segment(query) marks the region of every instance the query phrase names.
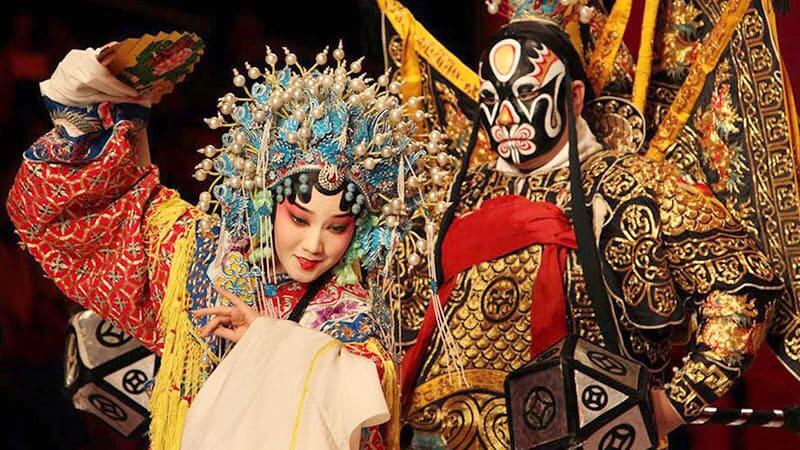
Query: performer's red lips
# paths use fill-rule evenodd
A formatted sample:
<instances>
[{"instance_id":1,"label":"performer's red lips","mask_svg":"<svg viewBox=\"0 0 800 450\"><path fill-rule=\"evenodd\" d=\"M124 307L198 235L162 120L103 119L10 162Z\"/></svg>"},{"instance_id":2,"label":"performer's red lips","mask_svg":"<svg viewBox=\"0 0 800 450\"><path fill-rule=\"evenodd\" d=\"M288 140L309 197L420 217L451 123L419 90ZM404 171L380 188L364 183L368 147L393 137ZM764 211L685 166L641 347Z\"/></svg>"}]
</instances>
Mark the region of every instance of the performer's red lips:
<instances>
[{"instance_id":1,"label":"performer's red lips","mask_svg":"<svg viewBox=\"0 0 800 450\"><path fill-rule=\"evenodd\" d=\"M296 256L297 259L299 264L303 270L309 271L314 269L321 261L317 260L310 260L302 257Z\"/></svg>"}]
</instances>

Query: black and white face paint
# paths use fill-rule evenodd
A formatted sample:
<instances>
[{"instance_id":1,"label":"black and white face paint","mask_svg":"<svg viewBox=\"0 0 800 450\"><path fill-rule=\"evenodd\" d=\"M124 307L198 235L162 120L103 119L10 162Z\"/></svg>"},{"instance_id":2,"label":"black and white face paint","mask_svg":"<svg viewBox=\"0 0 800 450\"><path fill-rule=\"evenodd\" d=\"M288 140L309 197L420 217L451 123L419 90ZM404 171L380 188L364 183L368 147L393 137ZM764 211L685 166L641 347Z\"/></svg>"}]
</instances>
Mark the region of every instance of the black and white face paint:
<instances>
[{"instance_id":1,"label":"black and white face paint","mask_svg":"<svg viewBox=\"0 0 800 450\"><path fill-rule=\"evenodd\" d=\"M551 150L560 139L565 129L566 106L564 100L566 67L558 55L545 45L532 39L503 38L494 43L487 55L481 62L479 73L481 78L480 105L483 125L487 129L492 147L501 157L513 165L518 165Z\"/></svg>"}]
</instances>

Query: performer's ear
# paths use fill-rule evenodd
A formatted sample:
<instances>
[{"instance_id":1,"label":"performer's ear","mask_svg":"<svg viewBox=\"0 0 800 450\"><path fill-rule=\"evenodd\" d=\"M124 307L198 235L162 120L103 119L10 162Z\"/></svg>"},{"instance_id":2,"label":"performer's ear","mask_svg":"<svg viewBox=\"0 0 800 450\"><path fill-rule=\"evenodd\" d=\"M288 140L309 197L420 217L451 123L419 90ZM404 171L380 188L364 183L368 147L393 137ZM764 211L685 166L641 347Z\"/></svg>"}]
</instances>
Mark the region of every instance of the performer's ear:
<instances>
[{"instance_id":1,"label":"performer's ear","mask_svg":"<svg viewBox=\"0 0 800 450\"><path fill-rule=\"evenodd\" d=\"M585 83L579 80L572 81L572 92L574 108L575 113L576 117L581 115L584 103L585 89Z\"/></svg>"}]
</instances>

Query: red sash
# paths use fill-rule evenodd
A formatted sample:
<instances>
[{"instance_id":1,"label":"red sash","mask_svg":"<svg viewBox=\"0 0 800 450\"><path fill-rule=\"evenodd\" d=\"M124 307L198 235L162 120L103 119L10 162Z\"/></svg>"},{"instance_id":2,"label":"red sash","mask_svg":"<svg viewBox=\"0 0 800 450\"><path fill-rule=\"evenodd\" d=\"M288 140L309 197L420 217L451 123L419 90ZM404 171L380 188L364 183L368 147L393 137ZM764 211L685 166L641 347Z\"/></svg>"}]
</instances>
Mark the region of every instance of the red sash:
<instances>
[{"instance_id":1,"label":"red sash","mask_svg":"<svg viewBox=\"0 0 800 450\"><path fill-rule=\"evenodd\" d=\"M559 208L552 204L544 202L534 202L520 196L508 195L486 201L476 210L454 220L446 233L441 250L443 281L438 292L442 306L446 303L458 274L481 262L488 261L534 244L545 245L533 290L531 313L532 335L531 355L534 356L565 337L567 333L566 303L563 276L568 250L577 248L574 232L570 222ZM428 307L415 344L404 356L401 367L401 384L404 402L408 402L420 369L421 357L427 349L436 327L434 310L432 301Z\"/></svg>"}]
</instances>

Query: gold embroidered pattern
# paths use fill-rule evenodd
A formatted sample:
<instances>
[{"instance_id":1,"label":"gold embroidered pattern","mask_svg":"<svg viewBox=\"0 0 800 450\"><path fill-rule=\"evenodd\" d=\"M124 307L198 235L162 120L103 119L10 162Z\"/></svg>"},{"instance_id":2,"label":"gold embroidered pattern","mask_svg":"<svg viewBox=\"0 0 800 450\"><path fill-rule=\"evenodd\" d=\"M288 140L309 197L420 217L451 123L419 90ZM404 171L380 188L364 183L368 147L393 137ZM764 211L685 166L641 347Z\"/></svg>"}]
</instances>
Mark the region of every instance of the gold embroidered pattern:
<instances>
[{"instance_id":1,"label":"gold embroidered pattern","mask_svg":"<svg viewBox=\"0 0 800 450\"><path fill-rule=\"evenodd\" d=\"M677 303L677 299L666 262L660 237L658 235L658 225L655 215L649 207L639 204L626 204L620 216L620 235L611 238L606 245L604 253L607 262L613 269L622 274L621 287L623 297L628 305L637 306L644 302L656 313L665 316L672 314Z\"/></svg>"},{"instance_id":2,"label":"gold embroidered pattern","mask_svg":"<svg viewBox=\"0 0 800 450\"><path fill-rule=\"evenodd\" d=\"M441 435L448 449L509 449L509 438L506 407L503 395L503 382L507 372L490 370L467 370L465 374L471 388L466 390L450 384L453 379L445 375L431 380L416 388L407 422L416 429Z\"/></svg>"},{"instance_id":3,"label":"gold embroidered pattern","mask_svg":"<svg viewBox=\"0 0 800 450\"><path fill-rule=\"evenodd\" d=\"M528 361L531 342L530 331L530 320L531 296L542 251L541 245L533 245L527 248L492 261L482 263L459 275L454 289L446 306L446 310L452 333L465 359L465 369L494 369L508 372L519 367ZM442 357L436 344L433 353L438 356L423 379L429 379L447 373L448 365Z\"/></svg>"}]
</instances>

